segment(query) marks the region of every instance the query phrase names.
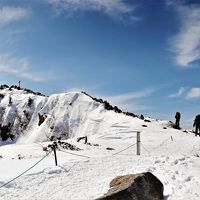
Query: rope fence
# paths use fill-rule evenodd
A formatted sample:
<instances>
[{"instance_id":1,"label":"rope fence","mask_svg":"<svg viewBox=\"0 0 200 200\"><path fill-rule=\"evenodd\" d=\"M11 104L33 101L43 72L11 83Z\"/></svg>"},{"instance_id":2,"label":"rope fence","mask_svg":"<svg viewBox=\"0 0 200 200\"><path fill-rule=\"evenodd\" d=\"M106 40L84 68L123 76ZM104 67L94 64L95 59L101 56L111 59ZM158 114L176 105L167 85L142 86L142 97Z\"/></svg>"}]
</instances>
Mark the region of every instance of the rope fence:
<instances>
[{"instance_id":1,"label":"rope fence","mask_svg":"<svg viewBox=\"0 0 200 200\"><path fill-rule=\"evenodd\" d=\"M150 152L143 144L142 142L141 145L143 148L149 155L150 157Z\"/></svg>"},{"instance_id":2,"label":"rope fence","mask_svg":"<svg viewBox=\"0 0 200 200\"><path fill-rule=\"evenodd\" d=\"M52 151L50 152L43 157L33 165L23 172L14 178L0 186L0 188L4 187L15 180L19 178L27 172L29 171L37 165L49 155Z\"/></svg>"},{"instance_id":3,"label":"rope fence","mask_svg":"<svg viewBox=\"0 0 200 200\"><path fill-rule=\"evenodd\" d=\"M59 149L56 149L59 151L64 153L73 155L86 158L91 158L91 157L77 154L69 152Z\"/></svg>"},{"instance_id":4,"label":"rope fence","mask_svg":"<svg viewBox=\"0 0 200 200\"><path fill-rule=\"evenodd\" d=\"M0 188L4 187L10 183L21 177L23 175L29 171L37 165L42 161L50 154L54 151L54 155L56 160L56 166L58 166L66 170L65 171L65 172L69 172L76 164L75 164L68 170L67 170L61 166L57 165L56 150L63 153L72 155L89 159L93 157L91 157L74 153L62 150L63 149L58 148L56 142L54 142L51 147L52 149L46 153L46 155L42 157L42 158L33 165L20 174L9 181L0 186ZM111 156L115 156L119 154L136 145L137 145L137 149L138 152L138 148L139 148L139 152L140 151L140 147L138 145L140 146L140 144L144 150L150 155L151 155L151 153L144 145L140 140L140 131L138 135L137 142L115 153L110 155ZM161 147L167 142L170 140L173 141L173 139L171 135L170 137L166 139L161 143L159 145L152 149L153 150L155 150ZM137 156L138 155L140 155L140 153L137 152ZM40 143L39 145L42 147L43 147Z\"/></svg>"},{"instance_id":5,"label":"rope fence","mask_svg":"<svg viewBox=\"0 0 200 200\"><path fill-rule=\"evenodd\" d=\"M136 144L131 145L124 149L116 153L115 153L111 155L114 156L121 153L122 152L130 148L131 147L136 145L138 143L134 143Z\"/></svg>"}]
</instances>

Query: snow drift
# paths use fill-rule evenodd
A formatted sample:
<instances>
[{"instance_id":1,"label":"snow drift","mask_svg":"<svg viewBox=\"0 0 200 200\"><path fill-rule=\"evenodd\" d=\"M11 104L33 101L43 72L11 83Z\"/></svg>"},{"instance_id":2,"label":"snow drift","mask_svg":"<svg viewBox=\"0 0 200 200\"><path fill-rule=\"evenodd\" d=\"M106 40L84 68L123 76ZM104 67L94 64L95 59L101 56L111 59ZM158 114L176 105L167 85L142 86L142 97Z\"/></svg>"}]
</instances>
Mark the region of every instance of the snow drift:
<instances>
[{"instance_id":1,"label":"snow drift","mask_svg":"<svg viewBox=\"0 0 200 200\"><path fill-rule=\"evenodd\" d=\"M172 124L166 121L147 118L141 119L133 114L121 112L118 108L113 108L107 103L101 100L99 101L83 93L76 92L57 94L47 97L40 94L14 87L0 87L0 115L1 135L6 141L0 143L0 171L2 172L0 178L0 195L4 200L17 199L25 200L28 199L93 200L98 197L103 195L108 189L109 182L116 176L145 172L152 172L164 185L164 200L181 200L185 199L200 200L200 175L199 171L200 161L200 148L199 137L188 131L179 130L172 128ZM24 175L20 177L19 174L25 171L31 166L44 158L45 153L42 149L50 143L31 143L49 140L55 138L61 137L81 150L72 154L71 150L61 149L57 151L58 161L59 166L54 167L54 157L52 153ZM140 131L141 135L141 156L136 156L136 131ZM77 137L88 135L88 141L92 144L98 144L98 146L86 144L82 142L77 142ZM20 144L2 145L12 139L26 144ZM15 180L12 179L15 177L19 177ZM7 186L2 186L7 182Z\"/></svg>"},{"instance_id":2,"label":"snow drift","mask_svg":"<svg viewBox=\"0 0 200 200\"><path fill-rule=\"evenodd\" d=\"M131 113L122 113L122 111L115 106L114 109L108 102L101 100L98 103L97 99L90 96L83 92L74 92L55 94L48 97L43 95L40 93L31 93L30 90L26 90L16 87L1 86L0 95L0 116L1 134L2 140L12 139L14 138L21 142L38 142L50 140L57 138L66 139L83 136L98 136L107 137L114 132L118 133L118 138L120 138L120 134L138 129L145 122Z\"/></svg>"}]
</instances>

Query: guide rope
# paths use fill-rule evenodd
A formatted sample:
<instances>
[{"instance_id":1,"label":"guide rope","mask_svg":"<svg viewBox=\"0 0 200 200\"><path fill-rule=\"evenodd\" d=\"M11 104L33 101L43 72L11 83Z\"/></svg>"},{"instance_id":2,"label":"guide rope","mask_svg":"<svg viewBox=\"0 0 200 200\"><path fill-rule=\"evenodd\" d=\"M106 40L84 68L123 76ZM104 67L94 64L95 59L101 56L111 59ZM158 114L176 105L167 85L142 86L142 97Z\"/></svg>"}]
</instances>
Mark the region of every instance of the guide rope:
<instances>
[{"instance_id":1,"label":"guide rope","mask_svg":"<svg viewBox=\"0 0 200 200\"><path fill-rule=\"evenodd\" d=\"M91 158L91 157L77 154L69 152L59 149L57 149L57 150L67 154L69 154L81 157L87 158Z\"/></svg>"},{"instance_id":2,"label":"guide rope","mask_svg":"<svg viewBox=\"0 0 200 200\"><path fill-rule=\"evenodd\" d=\"M20 177L33 168L37 165L51 153L53 151L48 152L44 157L43 157L33 165L23 172L14 178L2 185L0 187L1 188L7 185Z\"/></svg>"},{"instance_id":3,"label":"guide rope","mask_svg":"<svg viewBox=\"0 0 200 200\"><path fill-rule=\"evenodd\" d=\"M136 142L135 144L133 144L122 150L116 153L112 154L112 156L116 155L124 151L137 144Z\"/></svg>"}]
</instances>

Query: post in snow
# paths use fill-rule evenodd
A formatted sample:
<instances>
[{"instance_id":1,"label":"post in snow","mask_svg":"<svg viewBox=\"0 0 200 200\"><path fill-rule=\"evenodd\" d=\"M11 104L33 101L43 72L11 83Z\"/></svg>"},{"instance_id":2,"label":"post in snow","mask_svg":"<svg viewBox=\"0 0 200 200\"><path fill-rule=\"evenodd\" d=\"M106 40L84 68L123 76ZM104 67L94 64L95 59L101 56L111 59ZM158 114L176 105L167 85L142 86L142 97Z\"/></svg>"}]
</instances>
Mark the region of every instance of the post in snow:
<instances>
[{"instance_id":1,"label":"post in snow","mask_svg":"<svg viewBox=\"0 0 200 200\"><path fill-rule=\"evenodd\" d=\"M19 89L21 86L21 81L19 79L18 84L19 82Z\"/></svg>"},{"instance_id":2,"label":"post in snow","mask_svg":"<svg viewBox=\"0 0 200 200\"><path fill-rule=\"evenodd\" d=\"M140 155L140 132L138 130L137 135L137 155Z\"/></svg>"},{"instance_id":3,"label":"post in snow","mask_svg":"<svg viewBox=\"0 0 200 200\"><path fill-rule=\"evenodd\" d=\"M55 159L55 164L57 167L57 160L56 147L57 146L55 142L53 144L53 148Z\"/></svg>"}]
</instances>

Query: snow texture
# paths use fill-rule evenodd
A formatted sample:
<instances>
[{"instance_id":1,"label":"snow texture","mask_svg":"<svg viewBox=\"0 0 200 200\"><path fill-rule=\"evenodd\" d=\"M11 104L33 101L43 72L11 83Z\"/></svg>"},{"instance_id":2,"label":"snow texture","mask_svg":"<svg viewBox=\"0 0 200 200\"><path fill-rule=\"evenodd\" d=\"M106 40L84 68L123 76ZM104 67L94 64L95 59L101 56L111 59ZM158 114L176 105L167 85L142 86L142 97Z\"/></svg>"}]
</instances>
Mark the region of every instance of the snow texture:
<instances>
[{"instance_id":1,"label":"snow texture","mask_svg":"<svg viewBox=\"0 0 200 200\"><path fill-rule=\"evenodd\" d=\"M0 143L0 199L7 200L15 199L24 200L33 199L41 200L45 199L60 200L68 199L71 200L92 200L103 195L108 190L110 181L117 176L149 171L155 175L164 185L164 192L165 200L200 200L200 174L199 170L200 166L200 138L189 131L185 132L168 127L168 122L149 118L145 118L152 122L148 122L135 117L135 118L103 109L104 105L93 100L83 93L67 93L57 94L47 97L27 93L21 90L13 90L5 89L0 92L4 96L0 103L0 117L1 125L7 125L12 122L12 128L11 133L16 135L16 143L10 139ZM53 152L32 169L23 175L1 188L1 186L27 169L46 155L43 149L51 142L45 142L52 136L61 137L70 143L81 149L80 151L72 151L60 148L57 152L58 162L58 166L54 166L54 157ZM141 156L136 155L136 131L140 131L141 137ZM77 137L87 136L90 145L82 143L84 141L77 142ZM44 122L38 127L38 113L45 118ZM33 101L32 106L28 105L29 96ZM9 106L9 96L12 96L12 104ZM19 126L19 122L26 125L26 127ZM24 109L26 112L28 117L25 116ZM114 150L107 150L108 147Z\"/></svg>"}]
</instances>

